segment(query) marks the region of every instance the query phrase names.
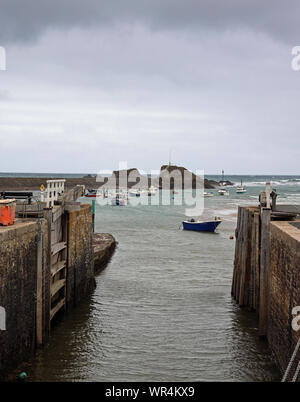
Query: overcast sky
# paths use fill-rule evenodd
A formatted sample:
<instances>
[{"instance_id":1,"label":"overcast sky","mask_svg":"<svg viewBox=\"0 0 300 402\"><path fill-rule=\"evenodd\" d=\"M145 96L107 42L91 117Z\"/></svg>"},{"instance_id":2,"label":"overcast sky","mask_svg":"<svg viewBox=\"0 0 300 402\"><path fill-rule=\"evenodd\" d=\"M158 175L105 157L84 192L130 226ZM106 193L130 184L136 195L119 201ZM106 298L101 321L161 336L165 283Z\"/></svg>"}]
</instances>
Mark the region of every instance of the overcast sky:
<instances>
[{"instance_id":1,"label":"overcast sky","mask_svg":"<svg viewBox=\"0 0 300 402\"><path fill-rule=\"evenodd\" d=\"M97 172L104 169L117 169L119 161L128 161L128 166L150 171L167 162L172 148L172 162L183 165L191 169L204 169L207 174L220 173L223 168L227 174L300 174L300 71L292 71L292 48L300 44L300 1L183 0L0 0L0 45L6 49L6 71L0 71L0 171L39 172Z\"/></svg>"}]
</instances>

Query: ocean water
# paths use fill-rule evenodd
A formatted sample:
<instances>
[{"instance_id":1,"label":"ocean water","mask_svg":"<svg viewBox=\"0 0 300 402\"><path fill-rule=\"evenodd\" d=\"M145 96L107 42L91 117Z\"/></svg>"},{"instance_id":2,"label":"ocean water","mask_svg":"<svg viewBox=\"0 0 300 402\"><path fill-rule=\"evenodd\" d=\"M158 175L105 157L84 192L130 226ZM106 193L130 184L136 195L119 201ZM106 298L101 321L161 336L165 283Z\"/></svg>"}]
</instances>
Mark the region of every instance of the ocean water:
<instances>
[{"instance_id":1,"label":"ocean water","mask_svg":"<svg viewBox=\"0 0 300 402\"><path fill-rule=\"evenodd\" d=\"M124 207L96 206L96 231L113 233L118 242L116 252L106 269L96 277L97 288L86 300L53 328L50 341L28 364L26 368L30 380L35 381L279 381L280 376L266 343L258 338L256 313L239 308L230 295L235 241L230 239L236 227L236 214L238 205L256 204L266 179L270 181L279 194L278 202L297 203L300 196L300 177L289 177L235 176L226 178L239 184L241 178L248 189L246 194L236 194L234 187L229 187L230 196L220 197L214 189L215 196L205 199L203 218L221 216L222 222L215 234L183 231L179 227L184 217L184 206L130 206ZM88 203L90 199L81 199Z\"/></svg>"}]
</instances>

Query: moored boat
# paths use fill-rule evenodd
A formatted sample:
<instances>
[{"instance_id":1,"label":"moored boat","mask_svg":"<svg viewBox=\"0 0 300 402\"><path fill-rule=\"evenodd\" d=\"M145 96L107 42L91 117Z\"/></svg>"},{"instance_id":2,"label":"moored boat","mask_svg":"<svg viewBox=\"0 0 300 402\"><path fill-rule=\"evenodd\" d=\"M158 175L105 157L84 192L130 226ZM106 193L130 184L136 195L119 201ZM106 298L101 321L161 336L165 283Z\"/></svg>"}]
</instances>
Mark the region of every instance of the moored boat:
<instances>
[{"instance_id":1,"label":"moored boat","mask_svg":"<svg viewBox=\"0 0 300 402\"><path fill-rule=\"evenodd\" d=\"M241 184L237 186L236 193L246 193L247 190L245 188L242 184L242 180L241 179Z\"/></svg>"},{"instance_id":2,"label":"moored boat","mask_svg":"<svg viewBox=\"0 0 300 402\"><path fill-rule=\"evenodd\" d=\"M220 189L219 191L218 189L218 194L221 196L225 196L229 195L229 192L228 191L224 189Z\"/></svg>"},{"instance_id":3,"label":"moored boat","mask_svg":"<svg viewBox=\"0 0 300 402\"><path fill-rule=\"evenodd\" d=\"M221 219L216 217L214 220L206 221L197 221L193 219L187 220L182 222L183 228L185 230L199 231L210 232L214 232L220 223L222 222Z\"/></svg>"},{"instance_id":4,"label":"moored boat","mask_svg":"<svg viewBox=\"0 0 300 402\"><path fill-rule=\"evenodd\" d=\"M127 203L126 199L122 198L121 198L116 197L111 200L111 205L114 206L126 206L127 204Z\"/></svg>"},{"instance_id":5,"label":"moored boat","mask_svg":"<svg viewBox=\"0 0 300 402\"><path fill-rule=\"evenodd\" d=\"M92 189L88 189L85 195L85 197L93 198L97 197L97 190Z\"/></svg>"},{"instance_id":6,"label":"moored boat","mask_svg":"<svg viewBox=\"0 0 300 402\"><path fill-rule=\"evenodd\" d=\"M132 197L140 197L141 193L139 190L130 190L129 192L129 196Z\"/></svg>"}]
</instances>

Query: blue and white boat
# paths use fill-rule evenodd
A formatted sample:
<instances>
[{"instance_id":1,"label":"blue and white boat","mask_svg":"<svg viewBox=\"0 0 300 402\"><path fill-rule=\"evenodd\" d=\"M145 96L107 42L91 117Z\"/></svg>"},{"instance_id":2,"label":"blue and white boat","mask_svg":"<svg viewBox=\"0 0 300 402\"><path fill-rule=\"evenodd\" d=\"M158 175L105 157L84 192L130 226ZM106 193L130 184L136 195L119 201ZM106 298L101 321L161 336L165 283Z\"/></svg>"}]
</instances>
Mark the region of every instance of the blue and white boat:
<instances>
[{"instance_id":1,"label":"blue and white boat","mask_svg":"<svg viewBox=\"0 0 300 402\"><path fill-rule=\"evenodd\" d=\"M218 218L213 219L215 220L205 221L196 221L192 219L185 221L182 222L183 228L184 230L201 231L210 232L214 232L218 226L222 221Z\"/></svg>"}]
</instances>

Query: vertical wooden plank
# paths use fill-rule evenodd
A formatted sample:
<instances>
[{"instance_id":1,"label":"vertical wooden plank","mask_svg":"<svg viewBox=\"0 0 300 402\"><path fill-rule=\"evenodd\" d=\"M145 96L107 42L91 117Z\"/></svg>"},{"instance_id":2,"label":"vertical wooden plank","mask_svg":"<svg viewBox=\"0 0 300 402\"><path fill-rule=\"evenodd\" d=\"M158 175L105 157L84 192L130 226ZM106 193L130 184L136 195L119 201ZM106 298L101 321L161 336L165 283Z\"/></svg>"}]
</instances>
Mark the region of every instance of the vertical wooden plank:
<instances>
[{"instance_id":1,"label":"vertical wooden plank","mask_svg":"<svg viewBox=\"0 0 300 402\"><path fill-rule=\"evenodd\" d=\"M44 209L44 217L47 223L46 227L47 245L45 241L44 265L45 267L43 275L43 291L44 317L43 321L44 333L44 338L48 338L50 334L51 322L50 318L51 304L51 245L52 223L52 209Z\"/></svg>"},{"instance_id":2,"label":"vertical wooden plank","mask_svg":"<svg viewBox=\"0 0 300 402\"><path fill-rule=\"evenodd\" d=\"M235 256L234 267L235 270L234 275L234 282L233 287L234 285L233 291L236 302L238 298L238 292L239 274L240 264L239 260L240 260L239 256L240 252L240 235L241 217L242 211L241 207L238 207L238 218L236 232Z\"/></svg>"},{"instance_id":3,"label":"vertical wooden plank","mask_svg":"<svg viewBox=\"0 0 300 402\"><path fill-rule=\"evenodd\" d=\"M242 260L242 248L243 224L244 208L240 207L240 220L238 232L238 253L237 268L236 287L236 300L239 304L240 287L241 274Z\"/></svg>"},{"instance_id":4,"label":"vertical wooden plank","mask_svg":"<svg viewBox=\"0 0 300 402\"><path fill-rule=\"evenodd\" d=\"M254 307L256 311L258 311L259 305L259 297L260 269L260 214L259 212L255 212L254 216L255 228L255 284L254 303Z\"/></svg>"},{"instance_id":5,"label":"vertical wooden plank","mask_svg":"<svg viewBox=\"0 0 300 402\"><path fill-rule=\"evenodd\" d=\"M41 223L40 228L40 234L39 239L37 245L37 283L36 314L36 341L37 345L42 345L43 341L43 258L44 236L44 225L45 224Z\"/></svg>"},{"instance_id":6,"label":"vertical wooden plank","mask_svg":"<svg viewBox=\"0 0 300 402\"><path fill-rule=\"evenodd\" d=\"M245 257L244 264L244 294L242 304L245 306L251 306L252 288L251 290L252 282L252 275L251 260L252 240L252 236L253 214L253 210L251 207L245 209L247 210L246 219L245 238L243 247L245 248L244 252Z\"/></svg>"},{"instance_id":7,"label":"vertical wooden plank","mask_svg":"<svg viewBox=\"0 0 300 402\"><path fill-rule=\"evenodd\" d=\"M236 288L238 271L239 263L238 259L239 257L239 232L240 224L241 212L241 208L239 205L238 209L237 224L236 230L235 249L234 266L233 273L232 286L231 293L234 298L236 298Z\"/></svg>"},{"instance_id":8,"label":"vertical wooden plank","mask_svg":"<svg viewBox=\"0 0 300 402\"><path fill-rule=\"evenodd\" d=\"M255 254L256 232L255 215L255 211L252 211L251 216L251 236L250 257L250 275L249 296L249 306L253 309L255 309L255 289L256 277Z\"/></svg>"},{"instance_id":9,"label":"vertical wooden plank","mask_svg":"<svg viewBox=\"0 0 300 402\"><path fill-rule=\"evenodd\" d=\"M261 208L261 242L260 247L261 251L260 256L260 291L259 314L259 336L267 336L268 322L268 310L269 288L269 276L270 254L270 218L271 212L270 208Z\"/></svg>"},{"instance_id":10,"label":"vertical wooden plank","mask_svg":"<svg viewBox=\"0 0 300 402\"><path fill-rule=\"evenodd\" d=\"M239 304L240 306L244 306L245 285L246 269L247 254L248 248L248 219L249 211L247 208L243 208L243 216L242 237L242 242L241 246L242 250L241 255L241 273L240 280L239 299Z\"/></svg>"}]
</instances>

